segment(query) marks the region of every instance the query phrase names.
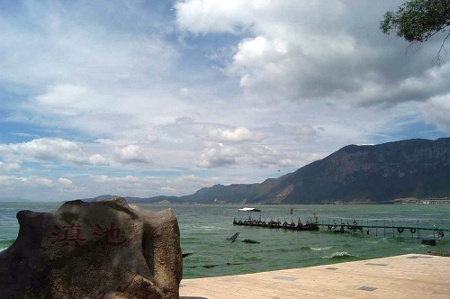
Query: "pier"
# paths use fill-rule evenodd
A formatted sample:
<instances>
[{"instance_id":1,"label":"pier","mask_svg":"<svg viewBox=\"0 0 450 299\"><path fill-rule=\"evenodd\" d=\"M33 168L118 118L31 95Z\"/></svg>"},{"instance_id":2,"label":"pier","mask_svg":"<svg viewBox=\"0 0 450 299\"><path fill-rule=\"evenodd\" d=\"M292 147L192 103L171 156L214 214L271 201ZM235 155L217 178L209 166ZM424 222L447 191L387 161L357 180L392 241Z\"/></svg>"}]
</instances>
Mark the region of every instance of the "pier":
<instances>
[{"instance_id":1,"label":"pier","mask_svg":"<svg viewBox=\"0 0 450 299\"><path fill-rule=\"evenodd\" d=\"M246 217L242 218L243 217L234 217L233 221L233 225L242 226L250 226L272 228L279 228L295 230L318 230L319 226L315 222L309 221L302 223L299 218L297 222L293 221L289 222L285 220L282 223L279 218L276 221L272 219L270 221L262 220L261 215L261 210L254 208L243 208L238 211L247 213ZM254 217L253 214L256 214L260 217Z\"/></svg>"},{"instance_id":2,"label":"pier","mask_svg":"<svg viewBox=\"0 0 450 299\"><path fill-rule=\"evenodd\" d=\"M322 231L326 231L342 233L356 233L386 237L409 237L412 239L422 240L422 244L435 245L435 241L445 236L450 230L449 228L439 227L435 225L431 226L425 226L412 223L384 220L368 220L364 221L360 220L331 220L323 219L321 222L316 219L315 224L319 226Z\"/></svg>"},{"instance_id":3,"label":"pier","mask_svg":"<svg viewBox=\"0 0 450 299\"><path fill-rule=\"evenodd\" d=\"M319 219L314 213L313 217L303 223L300 219L288 221L285 219L283 222L279 219L262 220L260 209L250 208L239 209L239 211L248 213L245 217L234 217L232 225L239 226L257 227L275 229L285 229L301 231L316 231L318 230L326 232L364 234L379 237L390 237L411 238L411 240L418 240L427 245L436 245L436 241L450 234L450 228L436 225L426 225L412 222L368 219L367 220L355 219ZM254 218L255 213L258 215Z\"/></svg>"}]
</instances>

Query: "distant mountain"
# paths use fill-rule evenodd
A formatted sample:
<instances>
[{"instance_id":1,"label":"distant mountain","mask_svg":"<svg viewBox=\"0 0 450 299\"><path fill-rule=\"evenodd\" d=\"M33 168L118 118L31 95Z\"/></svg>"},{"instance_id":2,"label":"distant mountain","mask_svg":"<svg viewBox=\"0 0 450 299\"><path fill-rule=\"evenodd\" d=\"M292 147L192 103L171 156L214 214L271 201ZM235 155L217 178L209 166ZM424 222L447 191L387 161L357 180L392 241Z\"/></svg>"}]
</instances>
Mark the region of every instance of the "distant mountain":
<instances>
[{"instance_id":1,"label":"distant mountain","mask_svg":"<svg viewBox=\"0 0 450 299\"><path fill-rule=\"evenodd\" d=\"M115 196L116 195L105 194L104 195L100 195L94 198L86 198L78 199L86 202L90 202L96 200L102 200L109 199Z\"/></svg>"},{"instance_id":2,"label":"distant mountain","mask_svg":"<svg viewBox=\"0 0 450 299\"><path fill-rule=\"evenodd\" d=\"M333 203L337 202L350 203L372 203L389 202L399 198L415 197L420 198L437 198L450 196L450 138L442 138L434 141L419 139L408 140L375 145L349 145L333 153L325 158L306 165L294 172L275 179L268 179L260 184L238 184L226 186L220 185L200 189L194 194L180 198L184 202L212 203L216 201L228 203L254 203L311 204Z\"/></svg>"},{"instance_id":3,"label":"distant mountain","mask_svg":"<svg viewBox=\"0 0 450 299\"><path fill-rule=\"evenodd\" d=\"M306 203L355 202L384 202L406 197L427 198L446 197L450 195L450 138L443 138L435 141L416 139L369 146L350 145L343 148L323 159L312 163L281 179L271 191L259 198L255 198L255 202Z\"/></svg>"},{"instance_id":4,"label":"distant mountain","mask_svg":"<svg viewBox=\"0 0 450 299\"><path fill-rule=\"evenodd\" d=\"M183 201L182 197L170 196L156 196L154 197L145 198L133 197L125 197L126 201L130 203L160 203L164 204L175 203L183 203Z\"/></svg>"},{"instance_id":5,"label":"distant mountain","mask_svg":"<svg viewBox=\"0 0 450 299\"><path fill-rule=\"evenodd\" d=\"M183 203L225 203L248 204L315 204L338 203L375 203L390 202L400 198L441 198L450 197L450 138L442 138L434 141L421 139L407 140L376 145L349 145L333 153L325 158L311 163L292 173L276 178L268 179L258 184L236 184L225 186L220 184L198 190L195 194L179 197L170 197L162 196L147 198L127 198L130 202L141 203L155 203L160 202Z\"/></svg>"},{"instance_id":6,"label":"distant mountain","mask_svg":"<svg viewBox=\"0 0 450 299\"><path fill-rule=\"evenodd\" d=\"M0 202L31 202L31 200L17 197L0 197Z\"/></svg>"}]
</instances>

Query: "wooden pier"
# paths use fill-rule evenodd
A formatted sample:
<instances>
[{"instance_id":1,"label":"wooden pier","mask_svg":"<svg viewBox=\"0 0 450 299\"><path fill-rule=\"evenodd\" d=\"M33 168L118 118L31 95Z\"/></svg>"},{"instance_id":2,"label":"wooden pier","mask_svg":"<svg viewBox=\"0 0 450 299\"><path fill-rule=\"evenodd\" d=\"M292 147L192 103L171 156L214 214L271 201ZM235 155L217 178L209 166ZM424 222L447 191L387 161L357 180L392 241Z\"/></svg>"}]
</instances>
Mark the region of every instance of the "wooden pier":
<instances>
[{"instance_id":1,"label":"wooden pier","mask_svg":"<svg viewBox=\"0 0 450 299\"><path fill-rule=\"evenodd\" d=\"M318 230L339 233L355 233L364 234L382 237L401 237L399 238L409 237L413 240L420 240L422 244L431 245L436 245L436 241L444 238L447 233L450 235L450 228L433 225L426 226L419 223L409 222L397 220L379 220L369 219L365 220L357 219L353 220L347 219L319 219L314 212L313 217L303 224L299 217L296 223L293 219L290 222L285 219L282 223L280 219L267 221L261 218L261 210L254 208L243 208L238 211L247 213L245 217L234 217L233 221L233 225L238 226L245 226L278 229L285 229L301 231L316 231Z\"/></svg>"}]
</instances>

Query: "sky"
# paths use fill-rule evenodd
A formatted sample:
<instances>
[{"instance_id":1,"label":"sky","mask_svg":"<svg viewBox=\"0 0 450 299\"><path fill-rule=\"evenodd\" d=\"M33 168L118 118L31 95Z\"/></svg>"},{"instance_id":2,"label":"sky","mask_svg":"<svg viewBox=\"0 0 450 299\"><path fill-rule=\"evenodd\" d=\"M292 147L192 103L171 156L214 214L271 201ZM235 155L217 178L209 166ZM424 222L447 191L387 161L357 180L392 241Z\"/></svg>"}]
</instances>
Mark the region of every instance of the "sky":
<instances>
[{"instance_id":1,"label":"sky","mask_svg":"<svg viewBox=\"0 0 450 299\"><path fill-rule=\"evenodd\" d=\"M439 34L423 45L411 45L398 36L382 34L379 25L385 11L396 9L403 1L345 0L300 1L296 0L97 0L64 1L48 0L0 1L0 198L19 198L37 201L58 201L92 197L103 194L144 197L160 195L175 196L190 195L201 188L216 185L259 183L291 172L316 160L321 159L349 144L376 144L414 138L435 139L450 136L450 63L436 64L436 56L446 33Z\"/></svg>"}]
</instances>

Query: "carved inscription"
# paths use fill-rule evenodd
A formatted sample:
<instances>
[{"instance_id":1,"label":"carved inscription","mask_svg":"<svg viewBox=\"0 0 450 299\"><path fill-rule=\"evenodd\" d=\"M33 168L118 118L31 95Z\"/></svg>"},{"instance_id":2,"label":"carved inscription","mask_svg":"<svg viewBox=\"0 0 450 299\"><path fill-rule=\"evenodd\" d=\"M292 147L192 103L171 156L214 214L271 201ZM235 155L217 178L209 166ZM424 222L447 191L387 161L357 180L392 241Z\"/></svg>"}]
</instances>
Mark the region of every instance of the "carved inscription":
<instances>
[{"instance_id":1,"label":"carved inscription","mask_svg":"<svg viewBox=\"0 0 450 299\"><path fill-rule=\"evenodd\" d=\"M88 237L93 238L102 237L105 241L108 246L116 247L119 246L129 246L129 242L121 229L111 222L109 226L101 226L100 224L96 224L90 235L84 236L82 232L82 226L72 223L70 225L64 226L62 228L55 226L55 230L51 233L52 239L51 244L55 245L66 246L70 245L72 246L83 247L88 239Z\"/></svg>"},{"instance_id":2,"label":"carved inscription","mask_svg":"<svg viewBox=\"0 0 450 299\"><path fill-rule=\"evenodd\" d=\"M93 235L100 236L104 236L106 243L111 246L119 246L123 245L126 246L127 244L127 240L124 236L120 229L120 228L115 227L115 223L111 222L109 227L102 227L98 224L96 224L95 229L93 232Z\"/></svg>"},{"instance_id":3,"label":"carved inscription","mask_svg":"<svg viewBox=\"0 0 450 299\"><path fill-rule=\"evenodd\" d=\"M54 236L52 243L53 244L57 243L63 246L72 245L78 246L79 247L83 247L86 240L86 238L83 238L81 232L81 226L72 223L68 226L63 226L61 230L57 227L56 226L57 231L52 232L52 236Z\"/></svg>"}]
</instances>

